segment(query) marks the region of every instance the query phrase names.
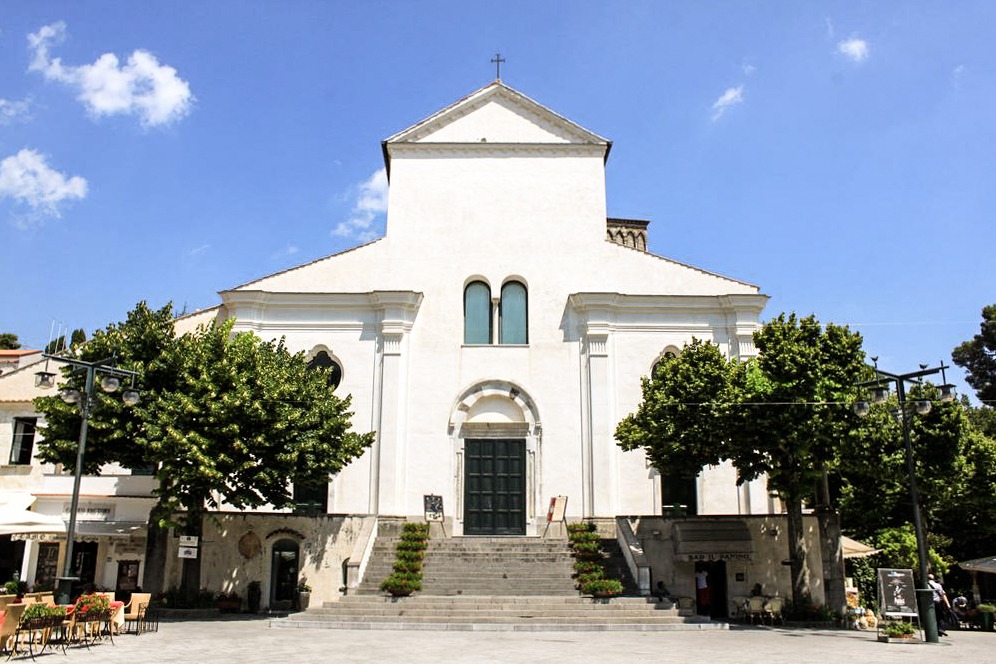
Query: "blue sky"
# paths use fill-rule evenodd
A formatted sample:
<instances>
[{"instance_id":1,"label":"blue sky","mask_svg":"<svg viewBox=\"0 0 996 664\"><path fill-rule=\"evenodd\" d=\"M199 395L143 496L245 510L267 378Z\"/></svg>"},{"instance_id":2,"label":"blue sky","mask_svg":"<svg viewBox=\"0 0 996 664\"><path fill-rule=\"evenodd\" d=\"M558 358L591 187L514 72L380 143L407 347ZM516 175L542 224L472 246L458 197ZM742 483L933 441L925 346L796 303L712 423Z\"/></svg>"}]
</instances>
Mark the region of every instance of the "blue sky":
<instances>
[{"instance_id":1,"label":"blue sky","mask_svg":"<svg viewBox=\"0 0 996 664\"><path fill-rule=\"evenodd\" d=\"M996 302L993 215L996 205L996 40L996 2L974 2L499 2L56 2L11 0L0 14L0 330L16 332L27 347L44 345L53 323L90 330L121 319L140 300L192 310L217 304L217 291L354 245L383 231L385 198L380 141L493 80L492 54L504 54L503 81L614 143L607 172L608 215L649 219L652 252L760 285L771 298L765 318L789 310L857 328L883 368L900 373L950 358L951 348L977 333L982 306Z\"/></svg>"}]
</instances>

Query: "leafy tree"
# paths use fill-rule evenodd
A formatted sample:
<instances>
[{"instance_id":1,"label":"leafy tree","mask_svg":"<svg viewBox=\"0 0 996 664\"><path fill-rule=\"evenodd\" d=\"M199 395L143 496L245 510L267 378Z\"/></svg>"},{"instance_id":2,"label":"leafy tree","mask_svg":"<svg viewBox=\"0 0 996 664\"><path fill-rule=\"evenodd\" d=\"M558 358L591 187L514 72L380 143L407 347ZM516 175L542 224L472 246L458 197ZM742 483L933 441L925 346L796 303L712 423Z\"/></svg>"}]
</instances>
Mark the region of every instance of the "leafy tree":
<instances>
[{"instance_id":1,"label":"leafy tree","mask_svg":"<svg viewBox=\"0 0 996 664\"><path fill-rule=\"evenodd\" d=\"M976 391L977 396L982 401L991 404L996 403L996 304L983 307L981 330L972 340L964 342L954 349L952 356L954 363L968 371L967 381Z\"/></svg>"},{"instance_id":2,"label":"leafy tree","mask_svg":"<svg viewBox=\"0 0 996 664\"><path fill-rule=\"evenodd\" d=\"M49 342L45 348L45 352L49 354L54 354L67 348L65 335L60 335L59 337ZM86 335L84 329L78 328L71 332L69 347L76 347L86 342Z\"/></svg>"},{"instance_id":3,"label":"leafy tree","mask_svg":"<svg viewBox=\"0 0 996 664\"><path fill-rule=\"evenodd\" d=\"M693 340L678 357L664 359L655 375L643 381L643 400L636 413L627 416L617 427L616 438L625 450L643 449L659 471L688 476L696 474L704 467L728 458L737 469L740 484L767 474L769 487L779 492L788 511L788 534L794 603L801 604L807 594L802 503L825 468L834 465L834 444L856 427L855 416L842 404L865 371L860 335L830 323L824 329L814 317L799 318L782 314L753 335L759 358L746 363L725 359L716 345Z\"/></svg>"},{"instance_id":4,"label":"leafy tree","mask_svg":"<svg viewBox=\"0 0 996 664\"><path fill-rule=\"evenodd\" d=\"M251 333L232 334L232 322L202 328L177 338L173 334L171 305L154 312L141 302L124 323L97 333L81 351L91 362L118 348L120 365L140 371L143 400L131 410L117 399L100 396L100 407L93 410L86 460L88 473L114 460L132 468L155 467L157 504L150 515L149 567L164 561L163 526L172 525L171 516L180 511L179 524L188 534L200 535L205 514L223 502L242 509L269 504L282 508L293 503L288 480L310 483L326 482L372 442L373 434L358 435L350 430L349 397L339 399L328 386L327 370L309 370L302 353L291 354L282 342L264 342ZM73 467L79 415L55 397L45 397L36 402L48 421L42 457ZM184 562L184 591L190 596L197 595L200 558Z\"/></svg>"},{"instance_id":5,"label":"leafy tree","mask_svg":"<svg viewBox=\"0 0 996 664\"><path fill-rule=\"evenodd\" d=\"M0 333L0 350L16 350L22 347L16 334L8 332Z\"/></svg>"}]
</instances>

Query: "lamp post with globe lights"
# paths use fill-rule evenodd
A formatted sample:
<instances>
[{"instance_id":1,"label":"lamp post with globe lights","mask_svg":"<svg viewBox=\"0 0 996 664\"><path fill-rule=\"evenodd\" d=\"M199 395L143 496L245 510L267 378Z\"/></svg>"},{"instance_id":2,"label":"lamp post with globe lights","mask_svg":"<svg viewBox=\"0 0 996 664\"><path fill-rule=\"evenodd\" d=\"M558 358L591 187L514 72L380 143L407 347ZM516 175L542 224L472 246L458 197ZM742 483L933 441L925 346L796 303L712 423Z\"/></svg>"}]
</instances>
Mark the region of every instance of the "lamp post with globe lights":
<instances>
[{"instance_id":1,"label":"lamp post with globe lights","mask_svg":"<svg viewBox=\"0 0 996 664\"><path fill-rule=\"evenodd\" d=\"M940 392L939 402L946 403L953 401L955 397L954 386L946 382L944 371L949 367L942 363L935 367L920 364L920 370L903 374L895 374L878 369L877 358L872 357L877 378L872 380L859 383L857 387L868 387L871 393L871 403L861 400L854 402L853 411L862 418L870 414L871 404L881 404L887 401L889 394L889 383L894 383L898 402L898 409L895 414L901 426L910 488L914 527L917 545L919 586L916 590L919 616L927 642L938 643L938 630L932 597L933 592L928 585L928 549L922 520L911 439L909 419L911 415L908 405L919 415L927 415L931 410L933 405L930 399L919 398L907 401L906 383L921 384L924 377L940 373L945 383L937 387Z\"/></svg>"},{"instance_id":2,"label":"lamp post with globe lights","mask_svg":"<svg viewBox=\"0 0 996 664\"><path fill-rule=\"evenodd\" d=\"M127 405L132 406L138 403L141 394L134 388L134 381L139 373L115 367L113 357L95 362L89 362L66 356L43 354L46 359L64 363L73 367L73 372L85 373L84 386L82 391L66 385L60 389L59 396L65 403L78 405L81 416L81 421L66 541L66 549L62 576L58 578L57 601L61 604L69 604L73 582L79 579L72 574L73 550L83 464L87 438L89 416L97 402L95 391L97 375L101 374L99 384L102 391L112 393L121 388L121 379L130 379L130 385L121 392L121 399ZM56 374L46 371L37 372L35 381L36 387L47 388L54 387Z\"/></svg>"}]
</instances>

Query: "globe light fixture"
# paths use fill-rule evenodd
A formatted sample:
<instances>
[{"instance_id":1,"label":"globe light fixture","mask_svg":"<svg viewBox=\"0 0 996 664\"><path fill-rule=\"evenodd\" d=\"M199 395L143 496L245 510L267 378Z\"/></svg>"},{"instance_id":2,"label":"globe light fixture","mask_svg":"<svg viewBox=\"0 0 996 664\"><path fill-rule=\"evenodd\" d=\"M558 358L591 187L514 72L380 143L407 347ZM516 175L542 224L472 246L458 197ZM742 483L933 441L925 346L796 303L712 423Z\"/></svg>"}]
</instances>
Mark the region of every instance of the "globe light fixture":
<instances>
[{"instance_id":1,"label":"globe light fixture","mask_svg":"<svg viewBox=\"0 0 996 664\"><path fill-rule=\"evenodd\" d=\"M101 389L107 393L113 393L120 387L120 379L112 375L106 375L101 378Z\"/></svg>"}]
</instances>

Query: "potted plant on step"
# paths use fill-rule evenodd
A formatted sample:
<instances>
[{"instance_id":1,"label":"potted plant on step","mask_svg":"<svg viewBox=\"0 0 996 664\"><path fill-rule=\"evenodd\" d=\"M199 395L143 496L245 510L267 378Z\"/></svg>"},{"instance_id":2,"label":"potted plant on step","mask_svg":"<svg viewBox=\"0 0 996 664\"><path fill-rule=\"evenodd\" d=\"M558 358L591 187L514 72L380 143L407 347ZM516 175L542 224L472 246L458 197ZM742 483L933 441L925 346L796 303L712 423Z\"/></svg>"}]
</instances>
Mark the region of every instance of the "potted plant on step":
<instances>
[{"instance_id":1,"label":"potted plant on step","mask_svg":"<svg viewBox=\"0 0 996 664\"><path fill-rule=\"evenodd\" d=\"M298 608L301 612L307 610L310 604L310 597L312 589L310 585L307 582L306 578L302 578L297 585L298 601Z\"/></svg>"},{"instance_id":2,"label":"potted plant on step","mask_svg":"<svg viewBox=\"0 0 996 664\"><path fill-rule=\"evenodd\" d=\"M422 562L428 545L429 533L429 524L409 522L404 524L400 540L396 546L396 557L392 573L380 584L380 589L389 593L394 597L401 597L408 596L422 588Z\"/></svg>"}]
</instances>

